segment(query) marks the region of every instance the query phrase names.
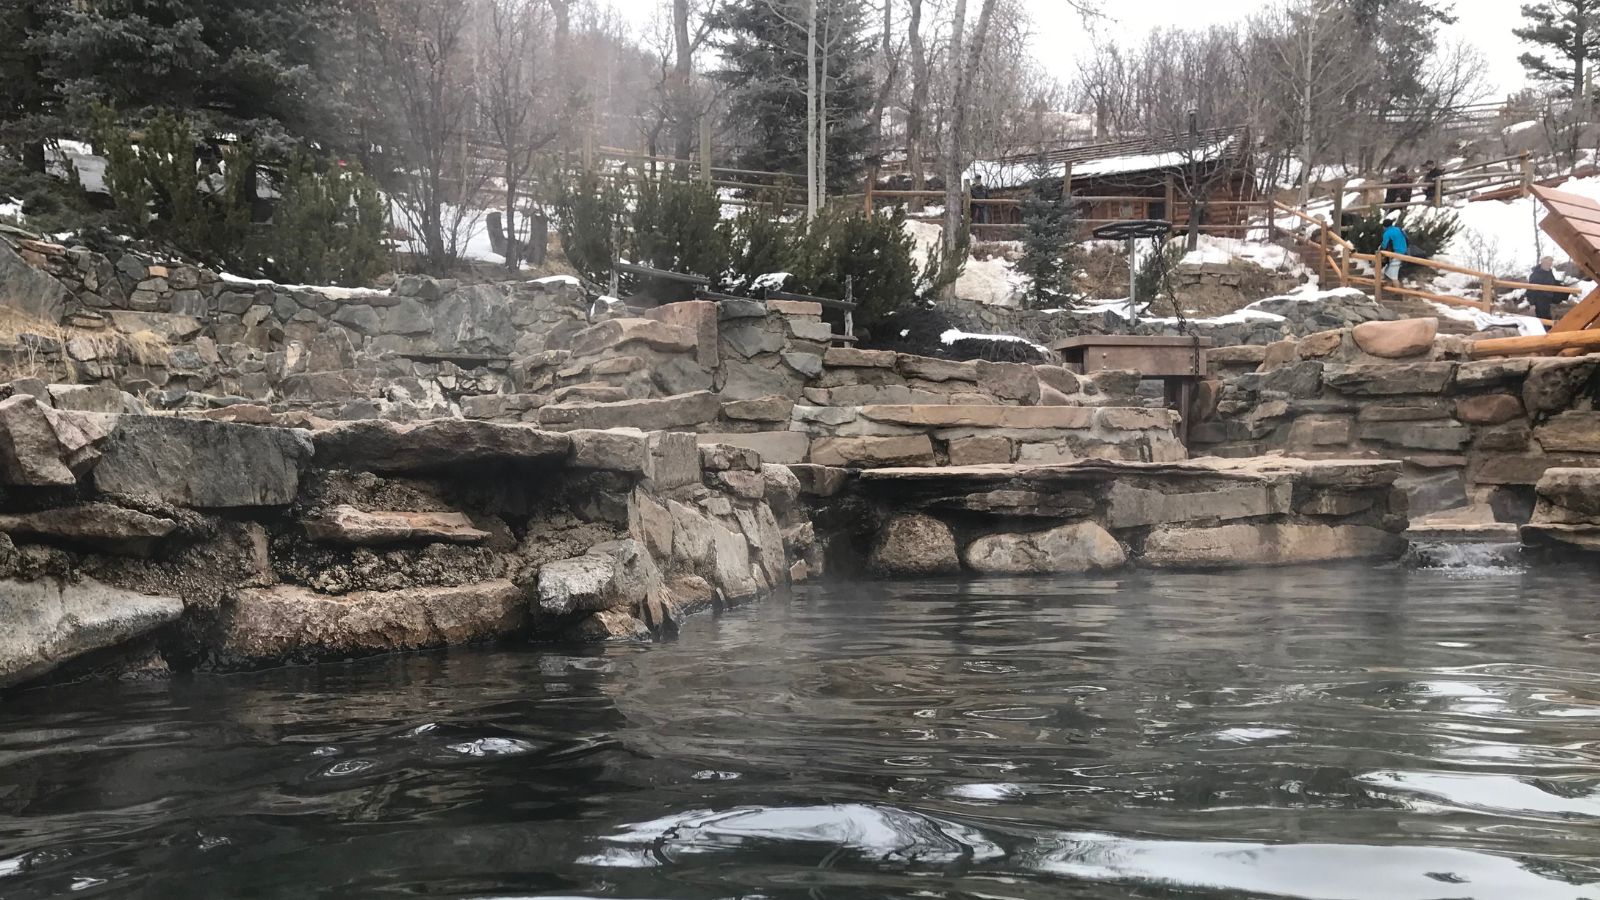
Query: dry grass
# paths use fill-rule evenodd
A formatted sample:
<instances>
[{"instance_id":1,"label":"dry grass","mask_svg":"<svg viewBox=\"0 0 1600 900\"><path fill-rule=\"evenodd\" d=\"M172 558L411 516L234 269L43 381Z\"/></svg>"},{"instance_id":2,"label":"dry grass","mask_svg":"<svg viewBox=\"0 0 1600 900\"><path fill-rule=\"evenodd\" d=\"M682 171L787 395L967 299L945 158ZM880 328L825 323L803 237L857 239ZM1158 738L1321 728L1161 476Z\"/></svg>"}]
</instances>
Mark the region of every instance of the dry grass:
<instances>
[{"instance_id":1,"label":"dry grass","mask_svg":"<svg viewBox=\"0 0 1600 900\"><path fill-rule=\"evenodd\" d=\"M49 362L37 347L23 344L22 335L32 335L55 342L64 349L69 341L86 341L97 359L129 360L144 367L164 363L172 346L166 338L148 330L127 334L110 329L87 329L50 323L27 315L13 308L0 306L0 343L12 344L21 355L14 365L8 367L11 378L36 377L49 371ZM75 375L73 366L62 364L68 379Z\"/></svg>"}]
</instances>

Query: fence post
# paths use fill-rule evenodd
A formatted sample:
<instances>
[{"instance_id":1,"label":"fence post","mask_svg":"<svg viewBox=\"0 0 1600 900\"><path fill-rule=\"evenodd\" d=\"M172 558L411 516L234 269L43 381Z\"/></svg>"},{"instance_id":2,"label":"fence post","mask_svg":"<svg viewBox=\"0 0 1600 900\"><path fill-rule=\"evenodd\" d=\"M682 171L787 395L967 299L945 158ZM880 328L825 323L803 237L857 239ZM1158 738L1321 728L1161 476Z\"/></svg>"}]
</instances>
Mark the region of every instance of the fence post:
<instances>
[{"instance_id":1,"label":"fence post","mask_svg":"<svg viewBox=\"0 0 1600 900\"><path fill-rule=\"evenodd\" d=\"M1491 274L1483 276L1482 283L1482 291L1483 301L1485 305L1484 312L1491 312L1497 299L1496 292L1496 278Z\"/></svg>"},{"instance_id":2,"label":"fence post","mask_svg":"<svg viewBox=\"0 0 1600 900\"><path fill-rule=\"evenodd\" d=\"M866 178L866 182L864 190L864 213L869 219L874 211L874 202L873 198L875 177L869 172Z\"/></svg>"},{"instance_id":3,"label":"fence post","mask_svg":"<svg viewBox=\"0 0 1600 900\"><path fill-rule=\"evenodd\" d=\"M1330 224L1333 229L1333 233L1342 237L1342 222L1346 182L1342 178L1333 184L1333 202L1331 220Z\"/></svg>"},{"instance_id":4,"label":"fence post","mask_svg":"<svg viewBox=\"0 0 1600 900\"><path fill-rule=\"evenodd\" d=\"M710 115L702 115L700 119L700 157L701 177L704 182L709 185L713 179L712 170L712 131Z\"/></svg>"},{"instance_id":5,"label":"fence post","mask_svg":"<svg viewBox=\"0 0 1600 900\"><path fill-rule=\"evenodd\" d=\"M1379 250L1375 257L1374 297L1375 301L1381 303L1383 299L1384 271L1384 259L1385 251Z\"/></svg>"},{"instance_id":6,"label":"fence post","mask_svg":"<svg viewBox=\"0 0 1600 900\"><path fill-rule=\"evenodd\" d=\"M1531 193L1531 188L1534 182L1534 172L1532 162L1528 151L1522 151L1520 155L1520 162L1522 173L1522 196L1527 198Z\"/></svg>"},{"instance_id":7,"label":"fence post","mask_svg":"<svg viewBox=\"0 0 1600 900\"><path fill-rule=\"evenodd\" d=\"M1321 264L1322 274L1326 275L1331 266L1337 273L1337 267L1332 266L1332 258L1329 245L1329 233L1327 225L1326 224L1319 230L1321 247ZM1327 289L1324 285L1323 290Z\"/></svg>"},{"instance_id":8,"label":"fence post","mask_svg":"<svg viewBox=\"0 0 1600 900\"><path fill-rule=\"evenodd\" d=\"M1169 222L1176 224L1176 210L1175 206L1176 194L1174 176L1169 172L1165 179L1164 193L1165 217Z\"/></svg>"}]
</instances>

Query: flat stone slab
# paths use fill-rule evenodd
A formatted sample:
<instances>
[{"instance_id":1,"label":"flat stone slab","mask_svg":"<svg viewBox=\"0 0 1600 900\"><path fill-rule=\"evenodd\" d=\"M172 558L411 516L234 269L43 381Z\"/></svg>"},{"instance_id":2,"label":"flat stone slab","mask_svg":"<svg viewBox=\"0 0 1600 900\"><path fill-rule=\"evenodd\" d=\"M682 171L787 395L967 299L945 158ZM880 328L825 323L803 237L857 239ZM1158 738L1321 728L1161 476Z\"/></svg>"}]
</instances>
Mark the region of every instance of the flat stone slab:
<instances>
[{"instance_id":1,"label":"flat stone slab","mask_svg":"<svg viewBox=\"0 0 1600 900\"><path fill-rule=\"evenodd\" d=\"M460 586L418 586L394 592L359 592L337 596L320 595L307 588L291 585L244 589L224 605L218 625L219 649L224 665L270 664L443 646L490 639L516 633L527 620L527 598L511 581L499 579Z\"/></svg>"},{"instance_id":2,"label":"flat stone slab","mask_svg":"<svg viewBox=\"0 0 1600 900\"><path fill-rule=\"evenodd\" d=\"M791 431L765 431L767 432L701 434L696 437L702 446L721 444L751 450L757 453L764 462L791 465L805 462L810 448L810 438L806 433Z\"/></svg>"},{"instance_id":3,"label":"flat stone slab","mask_svg":"<svg viewBox=\"0 0 1600 900\"><path fill-rule=\"evenodd\" d=\"M882 423L918 427L946 428L959 427L1038 429L1088 429L1094 426L1098 410L1082 407L1034 407L983 405L867 405L859 408L860 416Z\"/></svg>"},{"instance_id":4,"label":"flat stone slab","mask_svg":"<svg viewBox=\"0 0 1600 900\"><path fill-rule=\"evenodd\" d=\"M1375 558L1392 558L1404 551L1405 541L1401 536L1376 527L1355 525L1333 525L1271 522L1267 523L1235 523L1201 527L1163 526L1154 529L1144 542L1141 557L1144 564L1157 568L1236 568L1255 565L1292 564Z\"/></svg>"},{"instance_id":5,"label":"flat stone slab","mask_svg":"<svg viewBox=\"0 0 1600 900\"><path fill-rule=\"evenodd\" d=\"M297 493L300 472L312 456L312 443L306 432L166 416L124 416L117 420L115 429L101 447L101 457L93 471L95 486L104 493L152 497L176 505L202 509L277 506L290 504Z\"/></svg>"},{"instance_id":6,"label":"flat stone slab","mask_svg":"<svg viewBox=\"0 0 1600 900\"><path fill-rule=\"evenodd\" d=\"M539 425L559 430L582 429L600 430L630 426L648 431L681 430L709 422L717 418L721 410L721 397L709 391L698 391L664 398L631 400L618 402L554 404L539 409Z\"/></svg>"},{"instance_id":7,"label":"flat stone slab","mask_svg":"<svg viewBox=\"0 0 1600 900\"><path fill-rule=\"evenodd\" d=\"M455 419L438 419L412 425L381 421L348 422L313 434L318 467L387 473L416 473L488 463L548 463L566 460L571 450L571 440L567 435L545 431L530 426Z\"/></svg>"},{"instance_id":8,"label":"flat stone slab","mask_svg":"<svg viewBox=\"0 0 1600 900\"><path fill-rule=\"evenodd\" d=\"M0 531L16 538L30 538L84 545L87 549L126 555L147 555L161 539L171 534L178 527L175 521L107 503L94 502L75 506L47 509L34 512L0 515Z\"/></svg>"},{"instance_id":9,"label":"flat stone slab","mask_svg":"<svg viewBox=\"0 0 1600 900\"><path fill-rule=\"evenodd\" d=\"M346 546L376 546L400 543L446 543L473 544L489 538L489 533L475 528L467 516L458 512L363 511L349 505L341 505L328 510L323 516L303 523L303 528L311 539L318 542Z\"/></svg>"},{"instance_id":10,"label":"flat stone slab","mask_svg":"<svg viewBox=\"0 0 1600 900\"><path fill-rule=\"evenodd\" d=\"M90 579L68 582L50 579L23 582L0 580L0 620L6 623L0 630L0 688L18 684L46 674L78 656L118 645L179 619L185 609L181 600L169 597L144 595L110 586Z\"/></svg>"}]
</instances>

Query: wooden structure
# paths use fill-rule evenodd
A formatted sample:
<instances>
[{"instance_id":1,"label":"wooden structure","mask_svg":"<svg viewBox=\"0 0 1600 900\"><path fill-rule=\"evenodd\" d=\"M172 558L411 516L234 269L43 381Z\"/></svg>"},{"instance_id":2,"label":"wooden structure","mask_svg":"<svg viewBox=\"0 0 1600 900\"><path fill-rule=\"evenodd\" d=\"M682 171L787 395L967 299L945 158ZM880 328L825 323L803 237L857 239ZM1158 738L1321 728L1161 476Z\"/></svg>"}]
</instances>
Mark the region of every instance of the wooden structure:
<instances>
[{"instance_id":1,"label":"wooden structure","mask_svg":"<svg viewBox=\"0 0 1600 900\"><path fill-rule=\"evenodd\" d=\"M1529 190L1546 205L1549 212L1539 225L1592 281L1600 281L1600 204L1588 198L1535 184ZM1473 355L1478 357L1600 351L1600 328L1594 327L1600 320L1600 288L1581 299L1578 305L1555 323L1549 334L1540 336L1483 340L1473 343Z\"/></svg>"},{"instance_id":2,"label":"wooden structure","mask_svg":"<svg viewBox=\"0 0 1600 900\"><path fill-rule=\"evenodd\" d=\"M1145 378L1163 381L1166 407L1178 410L1182 416L1179 437L1187 444L1190 413L1195 387L1207 372L1207 350L1213 343L1211 339L1192 336L1126 335L1107 334L1074 336L1053 343L1051 348L1061 354L1066 365L1078 373L1087 375L1106 370L1137 371Z\"/></svg>"},{"instance_id":3,"label":"wooden structure","mask_svg":"<svg viewBox=\"0 0 1600 900\"><path fill-rule=\"evenodd\" d=\"M1248 128L1230 127L1057 149L1040 154L1014 156L974 166L974 175L985 176L988 199L1019 201L1026 197L1041 162L1066 183L1087 226L1139 219L1166 219L1182 232L1195 223L1197 207L1204 207L1204 223L1210 231L1233 225L1241 233L1246 227L1257 189L1253 175L1251 134ZM991 206L987 224L994 225L1021 225L1020 207L1014 204Z\"/></svg>"}]
</instances>

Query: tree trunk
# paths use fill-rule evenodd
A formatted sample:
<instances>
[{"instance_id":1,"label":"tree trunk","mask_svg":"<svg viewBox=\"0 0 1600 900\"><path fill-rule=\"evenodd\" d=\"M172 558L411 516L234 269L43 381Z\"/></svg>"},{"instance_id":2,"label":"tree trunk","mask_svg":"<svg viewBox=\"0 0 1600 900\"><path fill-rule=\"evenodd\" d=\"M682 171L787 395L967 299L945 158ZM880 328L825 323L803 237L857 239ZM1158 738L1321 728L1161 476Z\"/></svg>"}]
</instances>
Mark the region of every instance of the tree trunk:
<instances>
[{"instance_id":1,"label":"tree trunk","mask_svg":"<svg viewBox=\"0 0 1600 900\"><path fill-rule=\"evenodd\" d=\"M926 50L920 30L923 0L909 0L910 14L908 26L913 80L910 107L907 111L907 160L913 190L919 191L925 188L925 174L923 165L924 111L927 104L929 91L929 69ZM910 205L912 210L920 211L922 207L922 198L914 197Z\"/></svg>"},{"instance_id":2,"label":"tree trunk","mask_svg":"<svg viewBox=\"0 0 1600 900\"><path fill-rule=\"evenodd\" d=\"M506 149L507 157L504 172L506 184L506 206L504 236L505 242L504 253L507 269L514 272L520 268L520 245L517 238L516 202L519 192L518 183L520 174L512 158L513 150L508 145Z\"/></svg>"},{"instance_id":3,"label":"tree trunk","mask_svg":"<svg viewBox=\"0 0 1600 900\"><path fill-rule=\"evenodd\" d=\"M814 220L818 210L818 192L817 175L818 171L817 48L817 0L807 0L807 82L806 86L807 124L807 222Z\"/></svg>"},{"instance_id":4,"label":"tree trunk","mask_svg":"<svg viewBox=\"0 0 1600 900\"><path fill-rule=\"evenodd\" d=\"M828 109L827 102L830 53L829 52L830 41L828 33L827 18L823 20L820 59L820 69L817 85L818 134L817 177L819 196L819 206L825 205L828 188Z\"/></svg>"},{"instance_id":5,"label":"tree trunk","mask_svg":"<svg viewBox=\"0 0 1600 900\"><path fill-rule=\"evenodd\" d=\"M945 229L943 236L946 262L952 269L960 263L958 256L964 244L962 234L967 225L968 214L963 181L966 164L965 138L967 110L970 103L970 94L981 60L987 32L997 0L981 0L980 13L970 42L963 48L963 38L966 0L957 0L952 27L951 55L960 64L950 114L948 145L951 151L944 162L946 176L945 195L946 204ZM953 292L953 282L947 290ZM960 59L964 49L966 56Z\"/></svg>"},{"instance_id":6,"label":"tree trunk","mask_svg":"<svg viewBox=\"0 0 1600 900\"><path fill-rule=\"evenodd\" d=\"M675 65L672 77L672 99L674 123L674 158L681 160L689 160L692 154L695 131L694 113L691 95L692 65L692 52L689 35L689 0L673 0L673 29L675 49Z\"/></svg>"}]
</instances>

